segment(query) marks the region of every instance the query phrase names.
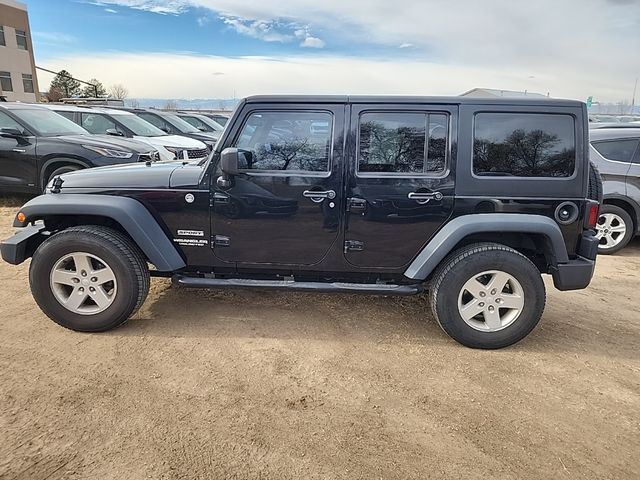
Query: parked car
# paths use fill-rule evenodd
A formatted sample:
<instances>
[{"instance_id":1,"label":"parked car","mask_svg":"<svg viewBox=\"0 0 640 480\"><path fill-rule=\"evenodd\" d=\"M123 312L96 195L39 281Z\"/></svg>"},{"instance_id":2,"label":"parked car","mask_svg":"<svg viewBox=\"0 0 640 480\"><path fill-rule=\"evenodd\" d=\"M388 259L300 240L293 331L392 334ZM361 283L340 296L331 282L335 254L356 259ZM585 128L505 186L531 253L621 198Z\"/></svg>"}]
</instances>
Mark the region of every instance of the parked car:
<instances>
[{"instance_id":1,"label":"parked car","mask_svg":"<svg viewBox=\"0 0 640 480\"><path fill-rule=\"evenodd\" d=\"M618 127L600 128L590 130L590 158L597 165L603 179L604 200L600 212L597 229L597 236L600 240L599 252L605 254L614 254L626 246L632 238L640 233L640 124L633 128L622 128Z\"/></svg>"},{"instance_id":2,"label":"parked car","mask_svg":"<svg viewBox=\"0 0 640 480\"><path fill-rule=\"evenodd\" d=\"M215 121L224 127L227 123L229 119L229 116L220 113L200 112L198 112L205 116ZM189 112L183 112L186 113L191 113Z\"/></svg>"},{"instance_id":3,"label":"parked car","mask_svg":"<svg viewBox=\"0 0 640 480\"><path fill-rule=\"evenodd\" d=\"M582 289L588 286L594 270L598 241L593 234L598 217L600 178L589 164L586 104L567 100L441 97L260 96L242 101L208 161L196 165L173 162L116 167L63 175L50 192L26 203L18 212L13 226L25 228L0 246L3 260L16 265L31 256L30 283L36 302L49 317L61 325L79 331L105 331L124 323L146 298L150 275L170 276L177 285L201 288L257 288L408 296L428 289L433 315L446 333L467 347L500 348L521 340L537 325L545 306L545 288L541 274L550 274L558 290ZM409 202L421 210L419 215L405 213ZM372 207L378 213L372 219L367 213ZM535 150L521 146L536 142ZM231 207L240 198L239 208Z\"/></svg>"},{"instance_id":4,"label":"parked car","mask_svg":"<svg viewBox=\"0 0 640 480\"><path fill-rule=\"evenodd\" d=\"M168 134L186 136L206 143L212 150L219 137L219 133L203 132L181 118L174 112L152 109L128 108L126 110L147 121Z\"/></svg>"},{"instance_id":5,"label":"parked car","mask_svg":"<svg viewBox=\"0 0 640 480\"><path fill-rule=\"evenodd\" d=\"M69 119L86 129L91 133L132 138L150 145L158 150L162 160L172 160L176 159L190 161L199 161L206 157L209 153L208 147L201 141L180 135L170 135L132 113L116 109L108 108L90 107L54 104L48 104L44 106Z\"/></svg>"},{"instance_id":6,"label":"parked car","mask_svg":"<svg viewBox=\"0 0 640 480\"><path fill-rule=\"evenodd\" d=\"M84 168L145 161L154 161L159 159L158 151L146 144L138 141L102 135L93 135L69 120L45 108L27 104L4 102L0 105L0 191L41 192L50 180L60 174Z\"/></svg>"},{"instance_id":7,"label":"parked car","mask_svg":"<svg viewBox=\"0 0 640 480\"><path fill-rule=\"evenodd\" d=\"M199 114L195 113L180 113L180 112L176 114L181 118L186 121L199 130L205 132L210 132L215 134L219 136L225 128L214 120L204 115Z\"/></svg>"}]
</instances>

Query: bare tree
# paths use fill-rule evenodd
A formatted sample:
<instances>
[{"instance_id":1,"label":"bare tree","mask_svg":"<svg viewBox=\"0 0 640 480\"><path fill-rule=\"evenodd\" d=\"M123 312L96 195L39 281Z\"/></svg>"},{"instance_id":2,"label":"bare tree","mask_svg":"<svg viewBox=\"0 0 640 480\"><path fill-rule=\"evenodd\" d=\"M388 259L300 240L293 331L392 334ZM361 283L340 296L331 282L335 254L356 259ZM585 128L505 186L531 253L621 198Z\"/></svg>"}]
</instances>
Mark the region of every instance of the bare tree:
<instances>
[{"instance_id":1,"label":"bare tree","mask_svg":"<svg viewBox=\"0 0 640 480\"><path fill-rule=\"evenodd\" d=\"M173 111L178 109L178 105L176 101L174 100L167 100L163 107L164 110L173 110Z\"/></svg>"},{"instance_id":2,"label":"bare tree","mask_svg":"<svg viewBox=\"0 0 640 480\"><path fill-rule=\"evenodd\" d=\"M126 99L129 93L128 89L123 85L121 84L113 84L109 89L109 96L116 99L121 100L122 100Z\"/></svg>"},{"instance_id":3,"label":"bare tree","mask_svg":"<svg viewBox=\"0 0 640 480\"><path fill-rule=\"evenodd\" d=\"M134 108L139 108L139 101L136 99L128 99L126 103L127 103L129 107Z\"/></svg>"}]
</instances>

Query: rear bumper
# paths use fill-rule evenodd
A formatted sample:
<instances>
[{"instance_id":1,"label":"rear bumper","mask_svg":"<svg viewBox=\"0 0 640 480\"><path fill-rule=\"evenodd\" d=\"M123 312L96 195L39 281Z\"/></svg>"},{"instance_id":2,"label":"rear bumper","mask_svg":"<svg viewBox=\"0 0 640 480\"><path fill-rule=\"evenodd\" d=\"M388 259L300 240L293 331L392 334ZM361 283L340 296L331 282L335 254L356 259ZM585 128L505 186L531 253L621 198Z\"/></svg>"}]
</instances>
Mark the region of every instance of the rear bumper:
<instances>
[{"instance_id":1,"label":"rear bumper","mask_svg":"<svg viewBox=\"0 0 640 480\"><path fill-rule=\"evenodd\" d=\"M578 248L578 256L566 263L558 264L551 271L555 287L562 291L583 289L588 286L594 273L599 240L595 238L591 232L582 235Z\"/></svg>"},{"instance_id":2,"label":"rear bumper","mask_svg":"<svg viewBox=\"0 0 640 480\"><path fill-rule=\"evenodd\" d=\"M41 231L44 229L44 225L32 225L23 228L14 235L0 243L0 252L3 260L11 264L17 265L21 263L32 254L34 249L40 244Z\"/></svg>"}]
</instances>

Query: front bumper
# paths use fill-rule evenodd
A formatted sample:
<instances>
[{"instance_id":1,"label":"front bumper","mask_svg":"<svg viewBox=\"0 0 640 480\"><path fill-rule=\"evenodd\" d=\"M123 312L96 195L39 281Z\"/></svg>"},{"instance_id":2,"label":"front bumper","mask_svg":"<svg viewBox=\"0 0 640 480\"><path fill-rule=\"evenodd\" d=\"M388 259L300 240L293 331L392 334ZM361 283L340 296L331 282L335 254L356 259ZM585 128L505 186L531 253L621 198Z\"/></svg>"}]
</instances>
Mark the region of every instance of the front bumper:
<instances>
[{"instance_id":1,"label":"front bumper","mask_svg":"<svg viewBox=\"0 0 640 480\"><path fill-rule=\"evenodd\" d=\"M30 257L44 238L41 232L45 227L42 225L32 225L23 228L11 237L5 240L0 243L0 252L3 260L11 264L17 265L23 262L26 258Z\"/></svg>"},{"instance_id":2,"label":"front bumper","mask_svg":"<svg viewBox=\"0 0 640 480\"><path fill-rule=\"evenodd\" d=\"M592 278L595 268L599 239L596 238L591 231L582 235L578 248L578 252L577 258L571 260L567 263L559 264L552 268L551 272L555 287L562 291L583 289L588 286Z\"/></svg>"}]
</instances>

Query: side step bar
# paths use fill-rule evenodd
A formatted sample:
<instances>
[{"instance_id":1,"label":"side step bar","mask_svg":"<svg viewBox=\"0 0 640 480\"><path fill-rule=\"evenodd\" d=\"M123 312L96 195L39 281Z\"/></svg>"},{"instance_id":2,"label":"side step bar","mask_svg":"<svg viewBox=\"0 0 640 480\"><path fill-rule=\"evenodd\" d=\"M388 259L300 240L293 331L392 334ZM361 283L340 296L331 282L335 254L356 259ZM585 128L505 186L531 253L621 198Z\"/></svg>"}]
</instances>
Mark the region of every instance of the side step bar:
<instances>
[{"instance_id":1,"label":"side step bar","mask_svg":"<svg viewBox=\"0 0 640 480\"><path fill-rule=\"evenodd\" d=\"M378 284L334 283L312 282L300 282L281 280L223 279L195 277L180 274L176 274L172 278L173 283L181 286L193 288L234 288L307 291L321 293L354 293L388 295L406 296L420 293L422 289L422 284L402 285Z\"/></svg>"}]
</instances>

